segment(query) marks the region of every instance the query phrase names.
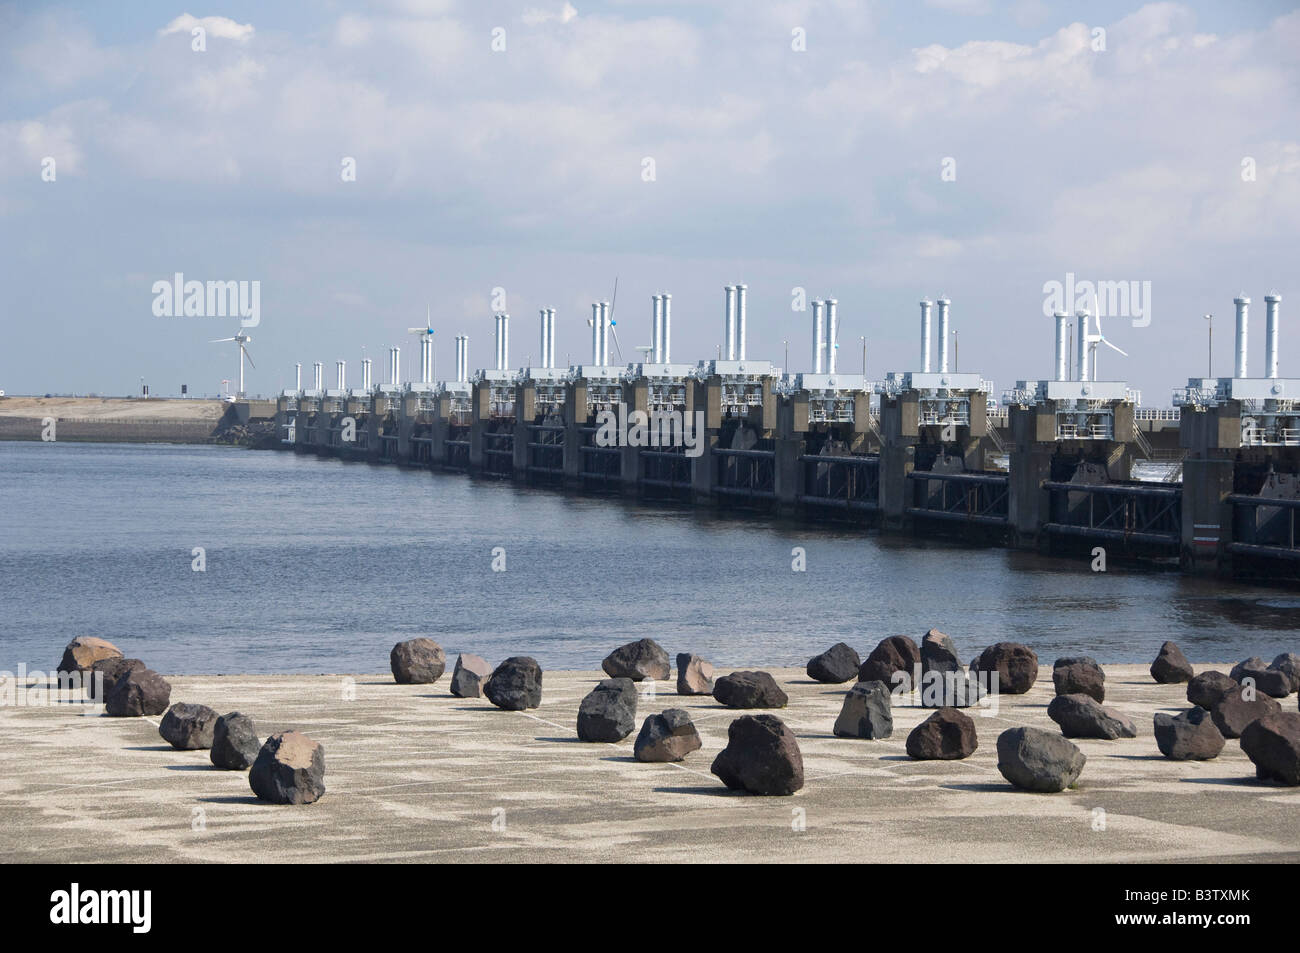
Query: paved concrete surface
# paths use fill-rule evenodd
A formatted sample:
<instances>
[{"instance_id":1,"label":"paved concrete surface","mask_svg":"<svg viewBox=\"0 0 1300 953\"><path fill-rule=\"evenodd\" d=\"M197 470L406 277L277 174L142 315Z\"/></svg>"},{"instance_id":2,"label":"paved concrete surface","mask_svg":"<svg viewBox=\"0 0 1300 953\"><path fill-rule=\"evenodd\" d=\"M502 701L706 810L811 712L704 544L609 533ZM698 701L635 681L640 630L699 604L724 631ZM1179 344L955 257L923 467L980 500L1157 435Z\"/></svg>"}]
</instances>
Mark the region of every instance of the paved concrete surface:
<instances>
[{"instance_id":1,"label":"paved concrete surface","mask_svg":"<svg viewBox=\"0 0 1300 953\"><path fill-rule=\"evenodd\" d=\"M174 676L172 698L252 715L262 735L294 727L325 745L327 795L313 806L266 806L251 795L245 773L212 769L206 751L174 752L159 738L156 719L89 718L68 707L0 708L0 862L114 862L468 861L473 862L729 861L1002 862L1300 861L1300 790L1258 783L1236 740L1212 763L1176 763L1159 756L1152 734L1152 713L1186 708L1183 686L1155 686L1143 666L1107 666L1108 701L1132 717L1140 730L1136 740L1078 742L1089 758L1076 790L1048 796L1014 791L996 771L995 737L1007 727L1028 724L1056 730L1045 711L1053 693L1048 665L1029 695L1001 698L998 716L975 717L981 746L971 758L960 762L912 762L903 750L907 734L929 712L896 706L894 737L878 742L835 738L830 730L847 688L811 683L800 669L772 669L792 700L779 714L798 734L805 761L806 787L792 798L763 798L728 792L708 770L736 713L706 698L678 698L666 681L655 698L642 698L638 718L667 707L685 707L695 718L705 746L679 765L643 765L632 758L632 737L617 745L580 743L574 728L579 701L599 677L598 673L547 672L541 709L516 714L448 695L449 672L434 686L398 686L387 676ZM356 698L343 698L350 680Z\"/></svg>"}]
</instances>

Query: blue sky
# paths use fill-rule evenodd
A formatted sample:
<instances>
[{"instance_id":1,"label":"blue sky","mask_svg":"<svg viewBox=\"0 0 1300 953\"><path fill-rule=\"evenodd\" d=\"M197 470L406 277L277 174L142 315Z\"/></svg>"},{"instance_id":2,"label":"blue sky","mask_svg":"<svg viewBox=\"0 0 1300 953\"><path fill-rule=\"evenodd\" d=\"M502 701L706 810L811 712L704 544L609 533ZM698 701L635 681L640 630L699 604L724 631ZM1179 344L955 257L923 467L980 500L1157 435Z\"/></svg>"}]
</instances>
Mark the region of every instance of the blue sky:
<instances>
[{"instance_id":1,"label":"blue sky","mask_svg":"<svg viewBox=\"0 0 1300 953\"><path fill-rule=\"evenodd\" d=\"M1042 287L1073 272L1082 280L1151 282L1151 323L1109 318L1105 333L1132 356L1104 355L1102 376L1128 379L1151 407L1169 403L1169 389L1205 371L1205 312L1216 314L1216 373L1230 372L1231 298L1244 289L1256 302L1251 363L1263 366L1263 295L1283 293L1282 371L1300 376L1300 342L1288 329L1300 243L1300 15L1292 3L815 2L578 3L411 0L365 3L229 3L202 9L145 0L128 4L0 4L0 209L5 347L0 350L0 387L11 393L132 391L143 375L156 393L212 393L236 371L233 351L207 341L234 333L230 318L154 316L152 284L182 271L189 279L261 281L262 322L252 333L249 391L271 394L292 380L293 363L347 359L354 384L363 350L382 367L385 346L401 343L408 368L419 359L408 329L433 309L439 377L453 367L454 335L469 333L472 366L491 356L491 290L506 289L514 365L537 353L537 309L557 308L557 358L587 360L589 303L619 288L616 311L625 358L649 337L652 293L673 292L675 359L710 358L722 338L724 284L748 283L750 356L808 368L810 314L791 311L792 288L840 300L842 368L858 371L865 336L870 376L917 367L917 298L949 295L963 370L978 371L1004 389L1052 371L1052 331ZM208 31L205 52L190 49L194 24ZM356 181L341 181L342 158L356 159ZM490 48L496 27L505 29L505 51ZM41 179L45 159L55 159L56 180ZM791 49L794 29L805 31L806 50Z\"/></svg>"}]
</instances>

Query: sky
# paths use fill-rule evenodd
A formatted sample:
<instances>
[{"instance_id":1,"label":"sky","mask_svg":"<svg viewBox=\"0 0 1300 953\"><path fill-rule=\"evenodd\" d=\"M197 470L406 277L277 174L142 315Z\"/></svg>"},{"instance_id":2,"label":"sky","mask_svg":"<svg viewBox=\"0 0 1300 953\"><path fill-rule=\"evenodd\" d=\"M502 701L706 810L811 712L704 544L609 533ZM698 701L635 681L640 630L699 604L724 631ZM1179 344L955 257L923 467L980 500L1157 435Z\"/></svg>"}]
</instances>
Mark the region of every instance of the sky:
<instances>
[{"instance_id":1,"label":"sky","mask_svg":"<svg viewBox=\"0 0 1300 953\"><path fill-rule=\"evenodd\" d=\"M811 370L811 311L795 310L802 297L839 300L839 368L867 376L920 368L919 298L949 297L958 371L979 373L1001 390L1054 373L1050 283L1124 282L1144 305L1106 314L1104 334L1129 356L1102 351L1101 378L1127 380L1147 406L1168 406L1171 389L1207 372L1207 313L1213 313L1214 375L1232 374L1233 297L1252 297L1251 374L1263 372L1265 294L1282 294L1281 374L1300 376L1300 337L1289 332L1300 251L1300 15L1297 3L1155 3L958 0L882 3L817 0L653 2L382 0L371 2L220 2L210 8L143 0L127 4L0 4L0 391L20 393L136 394L143 378L154 395L215 393L238 372L234 345L237 317L157 313L156 281L258 281L260 322L249 328L247 391L268 396L293 383L295 362L324 362L328 387L340 359L355 387L362 356L373 357L376 383L386 379L386 347L401 345L405 379L418 374L418 341L406 331L433 318L438 379L454 370L454 335L469 334L471 367L491 361L494 295L511 315L511 365L539 360L538 309L556 308L557 361L590 361L590 302L613 298L620 355L629 362L650 338L653 293L673 293L673 360L713 359L723 338L725 285L748 284L748 356L799 371Z\"/></svg>"}]
</instances>

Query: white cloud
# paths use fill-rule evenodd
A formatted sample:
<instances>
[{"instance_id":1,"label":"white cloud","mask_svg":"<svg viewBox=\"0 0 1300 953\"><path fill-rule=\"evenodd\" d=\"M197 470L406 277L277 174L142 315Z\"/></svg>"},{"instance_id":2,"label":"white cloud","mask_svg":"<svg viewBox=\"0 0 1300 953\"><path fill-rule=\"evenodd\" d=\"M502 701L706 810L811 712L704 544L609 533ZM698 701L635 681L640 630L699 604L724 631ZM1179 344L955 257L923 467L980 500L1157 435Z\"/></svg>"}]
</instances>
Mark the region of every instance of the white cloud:
<instances>
[{"instance_id":1,"label":"white cloud","mask_svg":"<svg viewBox=\"0 0 1300 953\"><path fill-rule=\"evenodd\" d=\"M201 27L209 37L234 40L243 43L251 39L254 33L254 27L250 24L240 24L226 17L216 16L195 17L187 12L175 18L158 32L163 36L178 33L191 34L195 27Z\"/></svg>"}]
</instances>

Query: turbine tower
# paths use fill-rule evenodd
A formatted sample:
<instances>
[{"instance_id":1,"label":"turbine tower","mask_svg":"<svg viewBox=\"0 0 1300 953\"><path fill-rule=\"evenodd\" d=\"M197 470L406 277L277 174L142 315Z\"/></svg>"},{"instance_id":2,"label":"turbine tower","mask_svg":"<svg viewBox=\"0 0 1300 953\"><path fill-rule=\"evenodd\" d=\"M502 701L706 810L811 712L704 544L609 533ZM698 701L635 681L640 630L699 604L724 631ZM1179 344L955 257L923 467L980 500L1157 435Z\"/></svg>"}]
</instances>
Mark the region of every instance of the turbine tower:
<instances>
[{"instance_id":1,"label":"turbine tower","mask_svg":"<svg viewBox=\"0 0 1300 953\"><path fill-rule=\"evenodd\" d=\"M431 311L427 305L426 314L426 326L422 328L407 328L408 333L419 335L421 350L421 383L429 384L433 382L434 378L433 356L434 352L434 330L431 324Z\"/></svg>"},{"instance_id":2,"label":"turbine tower","mask_svg":"<svg viewBox=\"0 0 1300 953\"><path fill-rule=\"evenodd\" d=\"M247 351L246 344L251 342L251 336L246 334L241 328L234 337L213 340L209 343L223 343L234 342L238 345L240 357L239 372L239 384L237 394L238 398L245 398L244 371L244 361L246 357L249 365L255 369L255 364Z\"/></svg>"}]
</instances>

